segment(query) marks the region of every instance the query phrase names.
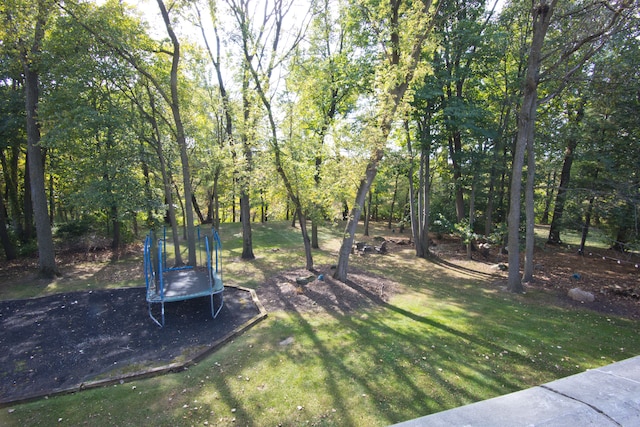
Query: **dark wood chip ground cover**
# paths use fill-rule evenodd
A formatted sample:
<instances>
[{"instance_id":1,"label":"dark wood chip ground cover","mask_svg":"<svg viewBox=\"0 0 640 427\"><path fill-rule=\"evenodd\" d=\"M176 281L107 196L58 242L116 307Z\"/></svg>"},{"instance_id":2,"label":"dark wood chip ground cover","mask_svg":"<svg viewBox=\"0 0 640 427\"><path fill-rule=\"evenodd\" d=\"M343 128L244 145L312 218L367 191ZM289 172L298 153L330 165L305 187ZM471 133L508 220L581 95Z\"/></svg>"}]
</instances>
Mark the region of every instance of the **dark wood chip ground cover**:
<instances>
[{"instance_id":1,"label":"dark wood chip ground cover","mask_svg":"<svg viewBox=\"0 0 640 427\"><path fill-rule=\"evenodd\" d=\"M65 293L34 299L0 301L0 404L75 388L92 381L116 377L182 360L210 346L259 314L259 310L248 291L227 287L225 291L225 305L215 320L211 318L209 297L166 304L166 325L162 329L149 319L144 288L133 288Z\"/></svg>"}]
</instances>

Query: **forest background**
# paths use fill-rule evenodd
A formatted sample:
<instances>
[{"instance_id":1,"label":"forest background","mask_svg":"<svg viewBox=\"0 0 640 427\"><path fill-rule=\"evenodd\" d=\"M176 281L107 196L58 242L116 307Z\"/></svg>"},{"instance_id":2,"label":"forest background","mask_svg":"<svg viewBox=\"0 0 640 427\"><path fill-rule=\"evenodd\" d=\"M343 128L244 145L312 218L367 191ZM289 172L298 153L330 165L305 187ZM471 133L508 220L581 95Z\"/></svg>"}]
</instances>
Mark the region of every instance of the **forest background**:
<instances>
[{"instance_id":1,"label":"forest background","mask_svg":"<svg viewBox=\"0 0 640 427\"><path fill-rule=\"evenodd\" d=\"M118 1L90 2L39 0L9 0L0 5L0 168L0 240L6 259L38 252L41 275L56 276L55 239L84 235L108 236L114 249L139 239L140 233L165 224L173 229L176 263L196 264L196 222L217 226L222 222L242 221L243 259L254 258L250 223L284 219L299 223L308 269L313 269L313 247L317 247L317 227L332 222L347 221L335 277L344 280L358 220L386 220L389 227L411 229L417 257L429 257L429 233L457 233L470 249L479 241L506 247L510 266L519 265L524 250L523 268L509 268L509 289L517 293L533 275L533 225L549 224L549 244L562 244L562 230L581 230L583 247L591 225L605 232L614 249L636 251L639 240L638 203L640 199L640 50L638 1L512 1L500 6L482 1L320 0L297 2L286 0L156 1L157 15ZM180 234L187 245L187 260L182 259Z\"/></svg>"}]
</instances>

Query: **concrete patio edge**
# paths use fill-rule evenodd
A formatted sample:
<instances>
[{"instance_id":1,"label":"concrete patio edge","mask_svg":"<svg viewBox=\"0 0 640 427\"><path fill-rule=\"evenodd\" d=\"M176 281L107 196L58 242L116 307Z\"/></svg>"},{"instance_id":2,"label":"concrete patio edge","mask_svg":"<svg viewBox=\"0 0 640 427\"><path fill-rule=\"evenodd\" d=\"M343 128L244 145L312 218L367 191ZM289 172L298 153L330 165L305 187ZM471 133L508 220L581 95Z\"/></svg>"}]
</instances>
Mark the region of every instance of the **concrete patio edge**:
<instances>
[{"instance_id":1,"label":"concrete patio edge","mask_svg":"<svg viewBox=\"0 0 640 427\"><path fill-rule=\"evenodd\" d=\"M487 427L540 426L569 427L584 425L611 426L640 426L640 355L609 365L564 378L539 386L502 396L396 424L395 427L450 426L480 426Z\"/></svg>"}]
</instances>

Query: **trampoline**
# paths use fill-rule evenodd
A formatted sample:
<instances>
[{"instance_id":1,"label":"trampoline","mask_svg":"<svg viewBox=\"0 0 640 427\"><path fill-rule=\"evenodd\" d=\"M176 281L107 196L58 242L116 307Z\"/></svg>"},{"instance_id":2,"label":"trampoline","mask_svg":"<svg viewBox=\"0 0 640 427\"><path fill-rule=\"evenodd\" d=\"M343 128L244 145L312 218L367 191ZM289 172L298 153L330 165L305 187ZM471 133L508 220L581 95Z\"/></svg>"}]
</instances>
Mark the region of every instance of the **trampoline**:
<instances>
[{"instance_id":1,"label":"trampoline","mask_svg":"<svg viewBox=\"0 0 640 427\"><path fill-rule=\"evenodd\" d=\"M166 252L166 232L161 239L155 239L155 233L150 232L144 242L144 270L146 286L146 298L150 318L160 327L165 327L165 303L182 301L194 298L210 297L211 313L214 320L224 305L223 293L224 289L220 256L221 246L219 235L213 228L211 234L199 240L204 242L206 258L204 267L186 266L168 268ZM160 319L154 316L153 309L154 304L160 305Z\"/></svg>"}]
</instances>

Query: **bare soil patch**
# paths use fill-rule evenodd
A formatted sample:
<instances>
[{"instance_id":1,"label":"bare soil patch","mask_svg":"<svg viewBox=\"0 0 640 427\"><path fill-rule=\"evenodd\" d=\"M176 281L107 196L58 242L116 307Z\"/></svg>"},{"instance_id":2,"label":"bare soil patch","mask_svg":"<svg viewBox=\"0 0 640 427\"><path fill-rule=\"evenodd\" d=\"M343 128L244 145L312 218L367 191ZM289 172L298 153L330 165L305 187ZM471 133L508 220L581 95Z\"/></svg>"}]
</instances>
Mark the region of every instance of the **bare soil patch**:
<instances>
[{"instance_id":1,"label":"bare soil patch","mask_svg":"<svg viewBox=\"0 0 640 427\"><path fill-rule=\"evenodd\" d=\"M579 255L575 247L546 244L535 248L534 257L534 281L525 284L525 289L543 291L549 295L548 303L569 307L580 307L604 313L640 320L640 255L587 247L583 255ZM506 287L507 272L500 272L499 265L508 265L508 255L499 253L499 249L493 248L487 252L473 251L473 262L479 270L491 271L504 277L496 282L496 285ZM433 249L439 257L455 263L467 262L466 250L458 239L448 236L435 241L436 245ZM577 302L568 297L568 291L573 288L579 288L594 295L595 299L592 303Z\"/></svg>"},{"instance_id":2,"label":"bare soil patch","mask_svg":"<svg viewBox=\"0 0 640 427\"><path fill-rule=\"evenodd\" d=\"M343 314L363 308L387 302L397 289L397 284L383 277L351 268L346 284L332 278L334 270L329 264L318 267L313 273L303 268L289 270L269 279L264 283L257 287L256 292L261 302L267 311L283 310L305 312L326 312Z\"/></svg>"}]
</instances>

